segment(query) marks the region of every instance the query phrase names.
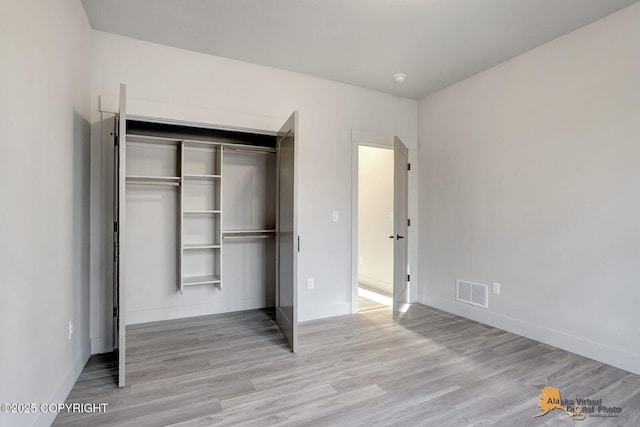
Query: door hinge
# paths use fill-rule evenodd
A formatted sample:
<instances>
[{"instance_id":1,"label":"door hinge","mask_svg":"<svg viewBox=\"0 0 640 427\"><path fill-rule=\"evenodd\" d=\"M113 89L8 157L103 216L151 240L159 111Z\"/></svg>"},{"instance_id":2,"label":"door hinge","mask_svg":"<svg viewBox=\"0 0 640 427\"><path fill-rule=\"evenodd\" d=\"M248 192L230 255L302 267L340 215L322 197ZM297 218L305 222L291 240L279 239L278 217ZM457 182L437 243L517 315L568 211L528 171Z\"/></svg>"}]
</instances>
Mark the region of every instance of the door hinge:
<instances>
[{"instance_id":1,"label":"door hinge","mask_svg":"<svg viewBox=\"0 0 640 427\"><path fill-rule=\"evenodd\" d=\"M117 145L118 141L119 120L119 116L116 116L114 122L114 129L112 133L111 131L111 135L114 136L114 145Z\"/></svg>"},{"instance_id":2,"label":"door hinge","mask_svg":"<svg viewBox=\"0 0 640 427\"><path fill-rule=\"evenodd\" d=\"M114 263L118 261L119 257L119 247L117 243L115 242L114 241L113 248L113 257Z\"/></svg>"},{"instance_id":3,"label":"door hinge","mask_svg":"<svg viewBox=\"0 0 640 427\"><path fill-rule=\"evenodd\" d=\"M411 226L411 222L409 218L407 221L407 226Z\"/></svg>"},{"instance_id":4,"label":"door hinge","mask_svg":"<svg viewBox=\"0 0 640 427\"><path fill-rule=\"evenodd\" d=\"M297 251L299 254L300 250L300 236L297 236Z\"/></svg>"},{"instance_id":5,"label":"door hinge","mask_svg":"<svg viewBox=\"0 0 640 427\"><path fill-rule=\"evenodd\" d=\"M116 221L114 221L113 226L113 232L116 233L118 232L118 222Z\"/></svg>"},{"instance_id":6,"label":"door hinge","mask_svg":"<svg viewBox=\"0 0 640 427\"><path fill-rule=\"evenodd\" d=\"M118 317L118 307L113 307L113 316L114 318Z\"/></svg>"},{"instance_id":7,"label":"door hinge","mask_svg":"<svg viewBox=\"0 0 640 427\"><path fill-rule=\"evenodd\" d=\"M407 281L410 281L410 275L407 275Z\"/></svg>"},{"instance_id":8,"label":"door hinge","mask_svg":"<svg viewBox=\"0 0 640 427\"><path fill-rule=\"evenodd\" d=\"M411 164L409 163L407 163L407 170L410 171L411 169Z\"/></svg>"}]
</instances>

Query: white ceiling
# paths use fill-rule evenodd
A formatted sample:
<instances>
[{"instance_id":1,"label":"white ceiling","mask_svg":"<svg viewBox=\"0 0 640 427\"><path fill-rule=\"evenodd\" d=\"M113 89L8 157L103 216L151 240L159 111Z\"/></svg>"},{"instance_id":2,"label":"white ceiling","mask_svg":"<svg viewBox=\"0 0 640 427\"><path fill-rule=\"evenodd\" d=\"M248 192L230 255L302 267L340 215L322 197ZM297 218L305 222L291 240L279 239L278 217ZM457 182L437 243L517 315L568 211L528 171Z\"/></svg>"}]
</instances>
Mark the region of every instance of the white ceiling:
<instances>
[{"instance_id":1,"label":"white ceiling","mask_svg":"<svg viewBox=\"0 0 640 427\"><path fill-rule=\"evenodd\" d=\"M418 99L614 12L640 0L181 0L81 0L94 29L167 45L316 76L397 95ZM405 83L401 85L392 82L392 76L397 73L408 74Z\"/></svg>"}]
</instances>

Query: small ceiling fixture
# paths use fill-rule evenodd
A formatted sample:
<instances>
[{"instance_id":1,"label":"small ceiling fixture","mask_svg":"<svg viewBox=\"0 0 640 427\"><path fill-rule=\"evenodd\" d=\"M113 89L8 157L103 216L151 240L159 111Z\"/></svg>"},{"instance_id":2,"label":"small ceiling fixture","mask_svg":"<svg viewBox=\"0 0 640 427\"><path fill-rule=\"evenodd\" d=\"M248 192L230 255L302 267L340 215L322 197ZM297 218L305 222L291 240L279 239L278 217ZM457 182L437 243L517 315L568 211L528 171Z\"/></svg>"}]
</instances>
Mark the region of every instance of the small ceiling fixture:
<instances>
[{"instance_id":1,"label":"small ceiling fixture","mask_svg":"<svg viewBox=\"0 0 640 427\"><path fill-rule=\"evenodd\" d=\"M402 83L404 82L406 78L406 74L400 73L393 75L393 81L396 83Z\"/></svg>"}]
</instances>

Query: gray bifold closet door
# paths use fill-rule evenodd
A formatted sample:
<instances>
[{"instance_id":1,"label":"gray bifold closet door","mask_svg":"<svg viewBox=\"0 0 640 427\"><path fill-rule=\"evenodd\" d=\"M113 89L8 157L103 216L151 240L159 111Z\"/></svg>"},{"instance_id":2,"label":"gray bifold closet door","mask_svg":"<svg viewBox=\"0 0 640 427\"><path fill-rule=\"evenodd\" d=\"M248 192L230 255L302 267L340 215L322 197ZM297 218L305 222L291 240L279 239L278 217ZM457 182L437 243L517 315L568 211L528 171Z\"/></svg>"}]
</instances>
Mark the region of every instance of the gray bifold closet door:
<instances>
[{"instance_id":1,"label":"gray bifold closet door","mask_svg":"<svg viewBox=\"0 0 640 427\"><path fill-rule=\"evenodd\" d=\"M277 206L276 219L277 239L276 243L277 253L276 310L276 322L282 334L293 352L296 352L297 340L297 259L300 245L297 229L297 172L296 165L297 153L296 142L298 113L294 112L278 132L277 139Z\"/></svg>"},{"instance_id":2,"label":"gray bifold closet door","mask_svg":"<svg viewBox=\"0 0 640 427\"><path fill-rule=\"evenodd\" d=\"M126 86L121 83L120 88L119 110L116 133L114 187L114 265L114 307L113 311L114 321L114 341L117 349L118 371L118 387L125 387L126 347L126 338L125 305L126 287L124 269L125 258L124 249L125 213L126 157Z\"/></svg>"}]
</instances>

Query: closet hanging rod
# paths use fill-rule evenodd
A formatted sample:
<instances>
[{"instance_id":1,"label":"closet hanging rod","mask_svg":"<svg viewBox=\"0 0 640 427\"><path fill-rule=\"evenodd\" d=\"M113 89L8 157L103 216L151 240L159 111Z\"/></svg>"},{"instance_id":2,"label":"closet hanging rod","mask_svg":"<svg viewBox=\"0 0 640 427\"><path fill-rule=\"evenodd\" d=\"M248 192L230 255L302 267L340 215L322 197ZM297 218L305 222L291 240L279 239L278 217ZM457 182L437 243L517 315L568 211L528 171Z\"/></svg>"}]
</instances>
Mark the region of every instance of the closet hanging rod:
<instances>
[{"instance_id":1,"label":"closet hanging rod","mask_svg":"<svg viewBox=\"0 0 640 427\"><path fill-rule=\"evenodd\" d=\"M247 153L256 154L275 154L275 149L267 148L269 149L264 149L257 147L250 147L246 148L237 146L233 146L224 144L224 151L230 151Z\"/></svg>"},{"instance_id":2,"label":"closet hanging rod","mask_svg":"<svg viewBox=\"0 0 640 427\"><path fill-rule=\"evenodd\" d=\"M277 229L255 229L253 230L223 230L223 234L227 235L238 234L255 234L272 233L276 233Z\"/></svg>"},{"instance_id":3,"label":"closet hanging rod","mask_svg":"<svg viewBox=\"0 0 640 427\"><path fill-rule=\"evenodd\" d=\"M127 179L126 184L141 185L148 185L167 186L180 186L180 182L163 182L143 181L128 180Z\"/></svg>"},{"instance_id":4,"label":"closet hanging rod","mask_svg":"<svg viewBox=\"0 0 640 427\"><path fill-rule=\"evenodd\" d=\"M249 239L260 239L271 238L276 237L272 234L258 234L250 235L246 234L246 235L224 236L223 235L223 240L230 240Z\"/></svg>"}]
</instances>

